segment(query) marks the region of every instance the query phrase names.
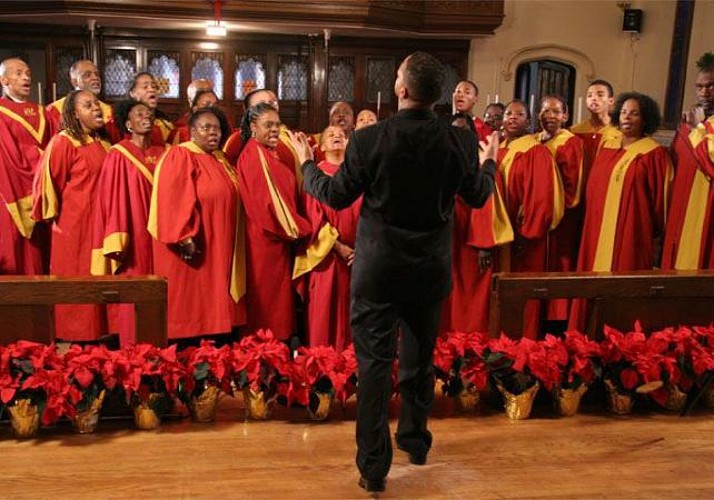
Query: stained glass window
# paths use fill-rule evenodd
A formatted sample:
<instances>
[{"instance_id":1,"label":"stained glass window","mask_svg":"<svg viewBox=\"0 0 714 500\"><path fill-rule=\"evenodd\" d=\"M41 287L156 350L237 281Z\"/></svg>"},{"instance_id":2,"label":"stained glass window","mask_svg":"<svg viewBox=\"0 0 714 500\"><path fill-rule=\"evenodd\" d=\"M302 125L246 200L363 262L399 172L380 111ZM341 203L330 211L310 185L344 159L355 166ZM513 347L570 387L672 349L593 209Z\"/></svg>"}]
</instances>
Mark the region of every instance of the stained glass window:
<instances>
[{"instance_id":1,"label":"stained glass window","mask_svg":"<svg viewBox=\"0 0 714 500\"><path fill-rule=\"evenodd\" d=\"M79 47L59 47L56 51L56 76L57 80L56 85L56 98L58 99L70 92L73 89L70 78L70 70L73 63L84 58L83 48Z\"/></svg>"},{"instance_id":2,"label":"stained glass window","mask_svg":"<svg viewBox=\"0 0 714 500\"><path fill-rule=\"evenodd\" d=\"M279 56L278 61L278 98L281 100L307 100L308 73L307 68L307 61L305 57L285 56Z\"/></svg>"},{"instance_id":3,"label":"stained glass window","mask_svg":"<svg viewBox=\"0 0 714 500\"><path fill-rule=\"evenodd\" d=\"M442 62L444 69L444 86L442 90L442 95L439 104L446 104L451 105L453 92L458 84L462 79L459 74L459 71L452 65Z\"/></svg>"},{"instance_id":4,"label":"stained glass window","mask_svg":"<svg viewBox=\"0 0 714 500\"><path fill-rule=\"evenodd\" d=\"M136 49L107 49L105 55L104 81L103 82L104 92L106 97L124 97L127 93L130 84L136 72Z\"/></svg>"},{"instance_id":5,"label":"stained glass window","mask_svg":"<svg viewBox=\"0 0 714 500\"><path fill-rule=\"evenodd\" d=\"M192 53L193 65L191 71L191 80L204 79L212 81L214 90L219 100L223 98L223 80L224 74L222 66L223 60L223 53Z\"/></svg>"},{"instance_id":6,"label":"stained glass window","mask_svg":"<svg viewBox=\"0 0 714 500\"><path fill-rule=\"evenodd\" d=\"M369 58L367 65L367 102L376 103L378 99L378 92L380 92L381 103L386 104L390 104L393 98L395 73L396 69L395 60L392 58Z\"/></svg>"},{"instance_id":7,"label":"stained glass window","mask_svg":"<svg viewBox=\"0 0 714 500\"><path fill-rule=\"evenodd\" d=\"M258 88L265 88L266 82L266 64L264 56L254 55L238 55L236 59L235 84L235 100L241 100L251 91Z\"/></svg>"},{"instance_id":8,"label":"stained glass window","mask_svg":"<svg viewBox=\"0 0 714 500\"><path fill-rule=\"evenodd\" d=\"M180 61L180 54L177 52L170 53L157 51L147 51L147 59L150 63L147 70L155 77L159 85L159 96L169 98L178 98L180 90L180 71L179 67Z\"/></svg>"},{"instance_id":9,"label":"stained glass window","mask_svg":"<svg viewBox=\"0 0 714 500\"><path fill-rule=\"evenodd\" d=\"M341 101L354 102L354 81L355 77L354 58L348 57L331 57L329 62L328 83L328 101L331 102Z\"/></svg>"}]
</instances>

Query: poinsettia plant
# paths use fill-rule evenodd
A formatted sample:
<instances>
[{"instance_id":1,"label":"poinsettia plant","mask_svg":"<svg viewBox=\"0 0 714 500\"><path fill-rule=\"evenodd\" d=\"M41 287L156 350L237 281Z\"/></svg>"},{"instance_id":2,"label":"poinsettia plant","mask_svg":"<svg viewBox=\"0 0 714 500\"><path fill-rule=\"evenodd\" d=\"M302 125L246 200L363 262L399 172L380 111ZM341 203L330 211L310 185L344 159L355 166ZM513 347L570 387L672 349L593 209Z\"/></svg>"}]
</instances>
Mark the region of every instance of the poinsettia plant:
<instances>
[{"instance_id":1,"label":"poinsettia plant","mask_svg":"<svg viewBox=\"0 0 714 500\"><path fill-rule=\"evenodd\" d=\"M242 389L248 387L255 392L263 392L268 399L277 394L280 385L287 383L287 377L290 368L288 347L282 342L277 340L271 330L258 330L253 334L246 336L238 343L233 345L232 352L232 365L234 381L237 388Z\"/></svg>"},{"instance_id":2,"label":"poinsettia plant","mask_svg":"<svg viewBox=\"0 0 714 500\"><path fill-rule=\"evenodd\" d=\"M171 397L176 393L179 381L184 373L184 368L177 358L176 345L164 349L148 344L130 345L119 351L116 360L116 368L122 385L126 393L128 403L132 406L145 404L158 413L163 413L167 411L171 402Z\"/></svg>"},{"instance_id":3,"label":"poinsettia plant","mask_svg":"<svg viewBox=\"0 0 714 500\"><path fill-rule=\"evenodd\" d=\"M202 340L199 347L188 347L178 354L179 361L185 368L178 382L178 395L180 400L188 404L192 398L199 398L208 387L215 387L227 394L232 394L231 382L232 378L232 354L229 346L216 347L213 341Z\"/></svg>"},{"instance_id":4,"label":"poinsettia plant","mask_svg":"<svg viewBox=\"0 0 714 500\"><path fill-rule=\"evenodd\" d=\"M696 334L690 328L682 327L677 329L671 328L652 333L647 339L648 351L655 355L659 365L652 368L653 372L659 369L659 377L663 383L662 387L651 392L650 396L660 405L667 406L668 394L673 387L682 392L688 393L694 384L696 379L700 378L706 369L700 361L707 359L706 364L711 366L712 360L711 353L700 344ZM695 355L698 359L697 369L694 361Z\"/></svg>"},{"instance_id":5,"label":"poinsettia plant","mask_svg":"<svg viewBox=\"0 0 714 500\"><path fill-rule=\"evenodd\" d=\"M585 335L576 331L567 331L564 335L563 344L567 354L567 362L563 369L560 385L561 388L574 390L579 388L583 384L588 385L601 376L601 367L599 362L601 357L601 348L599 343L590 339Z\"/></svg>"},{"instance_id":6,"label":"poinsettia plant","mask_svg":"<svg viewBox=\"0 0 714 500\"><path fill-rule=\"evenodd\" d=\"M75 414L75 405L81 398L81 392L69 383L64 372L64 360L58 353L55 345L46 345L22 340L8 346L0 352L0 399L6 406L12 406L23 400L29 400L30 404L38 406L43 424L48 425L65 415L70 417Z\"/></svg>"},{"instance_id":7,"label":"poinsettia plant","mask_svg":"<svg viewBox=\"0 0 714 500\"><path fill-rule=\"evenodd\" d=\"M80 392L82 398L76 404L76 410L80 412L88 410L98 398L102 399L106 391L112 391L117 385L118 381L115 367L116 351L110 351L104 346L85 346L73 345L64 353L64 369L68 382Z\"/></svg>"},{"instance_id":8,"label":"poinsettia plant","mask_svg":"<svg viewBox=\"0 0 714 500\"><path fill-rule=\"evenodd\" d=\"M484 335L479 333L450 332L437 338L435 347L433 364L435 368L436 375L443 383L443 392L450 396L457 396L462 390L473 388L480 391L487 389L488 379L488 368L484 359L484 353L489 342Z\"/></svg>"},{"instance_id":9,"label":"poinsettia plant","mask_svg":"<svg viewBox=\"0 0 714 500\"><path fill-rule=\"evenodd\" d=\"M636 392L650 392L662 386L661 363L666 362L659 346L661 341L649 342L637 323L634 332L623 333L606 325L604 329L604 339L601 345L602 351L603 378L608 382L619 392L625 394L632 394Z\"/></svg>"}]
</instances>

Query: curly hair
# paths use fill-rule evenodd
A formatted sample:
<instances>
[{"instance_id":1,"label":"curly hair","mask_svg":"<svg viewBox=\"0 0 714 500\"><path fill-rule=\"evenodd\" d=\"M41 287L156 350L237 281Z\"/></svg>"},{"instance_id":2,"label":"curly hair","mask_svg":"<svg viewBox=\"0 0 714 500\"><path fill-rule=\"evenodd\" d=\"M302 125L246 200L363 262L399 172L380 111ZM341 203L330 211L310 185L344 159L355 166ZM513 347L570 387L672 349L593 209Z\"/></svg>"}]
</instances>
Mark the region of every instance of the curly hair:
<instances>
[{"instance_id":1,"label":"curly hair","mask_svg":"<svg viewBox=\"0 0 714 500\"><path fill-rule=\"evenodd\" d=\"M443 65L433 56L425 52L415 52L408 56L404 71L405 83L412 99L424 105L432 105L440 99L445 81Z\"/></svg>"},{"instance_id":2,"label":"curly hair","mask_svg":"<svg viewBox=\"0 0 714 500\"><path fill-rule=\"evenodd\" d=\"M60 128L66 131L70 136L84 144L87 140L87 134L84 130L80 121L76 115L75 110L76 102L79 94L86 93L95 98L94 94L92 92L84 90L72 90L67 96L64 102L61 115L61 123ZM97 135L104 137L104 129L95 133Z\"/></svg>"},{"instance_id":3,"label":"curly hair","mask_svg":"<svg viewBox=\"0 0 714 500\"><path fill-rule=\"evenodd\" d=\"M117 102L113 107L114 121L121 134L122 138L131 132L126 127L126 123L132 110L137 106L141 105L142 106L148 107L145 103L132 99L125 99Z\"/></svg>"},{"instance_id":4,"label":"curly hair","mask_svg":"<svg viewBox=\"0 0 714 500\"><path fill-rule=\"evenodd\" d=\"M256 121L258 117L269 111L278 112L275 108L269 104L264 102L260 102L254 106L246 109L242 119L240 128L241 132L240 136L241 142L240 141L239 157L240 155L251 136L250 124Z\"/></svg>"},{"instance_id":5,"label":"curly hair","mask_svg":"<svg viewBox=\"0 0 714 500\"><path fill-rule=\"evenodd\" d=\"M189 115L188 124L189 129L194 129L197 121L203 114L211 114L215 116L219 122L221 133L221 138L219 142L219 148L222 148L230 133L230 127L227 119L223 111L218 108L212 107L205 107L196 110Z\"/></svg>"},{"instance_id":6,"label":"curly hair","mask_svg":"<svg viewBox=\"0 0 714 500\"><path fill-rule=\"evenodd\" d=\"M705 52L696 62L696 66L699 72L707 72L714 71L714 52Z\"/></svg>"},{"instance_id":7,"label":"curly hair","mask_svg":"<svg viewBox=\"0 0 714 500\"><path fill-rule=\"evenodd\" d=\"M611 116L613 125L620 125L619 119L620 114L625 102L631 99L638 102L643 123L642 127L644 135L650 135L658 129L661 121L661 117L658 105L656 101L647 95L636 92L627 92L619 95L615 103Z\"/></svg>"}]
</instances>

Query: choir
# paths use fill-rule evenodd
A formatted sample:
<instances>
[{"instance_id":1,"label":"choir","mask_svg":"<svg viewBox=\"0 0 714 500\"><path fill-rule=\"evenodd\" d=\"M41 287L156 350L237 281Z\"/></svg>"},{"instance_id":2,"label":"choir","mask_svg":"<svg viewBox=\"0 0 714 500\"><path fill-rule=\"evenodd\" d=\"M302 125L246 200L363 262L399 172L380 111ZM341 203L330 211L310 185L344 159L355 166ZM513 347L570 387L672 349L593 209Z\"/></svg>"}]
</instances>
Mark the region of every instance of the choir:
<instances>
[{"instance_id":1,"label":"choir","mask_svg":"<svg viewBox=\"0 0 714 500\"><path fill-rule=\"evenodd\" d=\"M351 341L349 310L350 273L362 200L343 210L333 210L302 191L302 172L288 130L280 121L278 96L269 89L255 89L245 97L245 115L235 132L226 120L211 81L196 80L188 87L191 113L172 123L159 111L158 81L148 72L137 73L126 97L112 108L100 101L101 75L92 61L76 61L69 72L74 91L45 108L29 101L32 74L23 60L12 58L0 62L0 196L6 209L0 209L0 274L111 275L163 274L169 281L168 338L176 340L268 328L285 342L304 331L302 342L345 348ZM453 126L467 128L482 139L494 130L501 132L495 191L483 207L475 209L456 196L454 222L452 272L454 287L442 310L440 331L487 331L490 276L497 271L595 271L714 268L714 187L714 56L706 55L699 61L696 85L698 104L686 112L669 151L651 137L660 124L659 105L647 96L633 91L616 95L609 82L599 79L591 82L586 93L587 119L566 129L570 111L563 96L547 95L540 100L536 130L530 130L532 106L520 101L488 104L483 119L472 114L479 90L473 81L460 80L453 92ZM122 344L134 341L133 308L125 306L64 305L55 307L56 337L70 341L92 341L107 333L119 333ZM331 176L340 168L350 136L377 122L379 117L368 108L355 115L349 103L339 101L331 107L328 128L310 138L321 170ZM585 301L528 302L524 315L524 335L535 339L555 320L571 328L582 327L588 310Z\"/></svg>"}]
</instances>

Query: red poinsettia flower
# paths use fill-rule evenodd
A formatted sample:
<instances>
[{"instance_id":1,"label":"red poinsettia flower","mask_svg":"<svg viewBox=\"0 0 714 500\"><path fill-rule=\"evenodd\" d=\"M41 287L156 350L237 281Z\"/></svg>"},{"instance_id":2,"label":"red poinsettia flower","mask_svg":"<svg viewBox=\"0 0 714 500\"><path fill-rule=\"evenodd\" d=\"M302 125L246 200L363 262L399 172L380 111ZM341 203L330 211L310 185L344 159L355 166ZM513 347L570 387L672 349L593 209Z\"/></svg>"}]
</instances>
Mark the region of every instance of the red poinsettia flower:
<instances>
[{"instance_id":1,"label":"red poinsettia flower","mask_svg":"<svg viewBox=\"0 0 714 500\"><path fill-rule=\"evenodd\" d=\"M178 360L184 368L180 381L179 395L184 401L188 401L192 395L197 397L209 386L216 386L226 393L231 393L232 365L232 354L229 346L225 345L220 348L216 347L213 341L202 340L199 347L189 347L178 354Z\"/></svg>"},{"instance_id":2,"label":"red poinsettia flower","mask_svg":"<svg viewBox=\"0 0 714 500\"><path fill-rule=\"evenodd\" d=\"M568 354L569 362L566 368L563 383L569 386L579 385L581 383L590 384L596 377L599 370L598 361L601 356L601 348L600 344L590 339L585 335L576 331L569 331L565 333L564 345Z\"/></svg>"},{"instance_id":3,"label":"red poinsettia flower","mask_svg":"<svg viewBox=\"0 0 714 500\"><path fill-rule=\"evenodd\" d=\"M238 344L234 344L232 351L233 355L232 361L237 387L242 388L249 386L255 391L265 390L269 392L277 390L277 384L281 375L286 376L289 372L289 351L287 346L275 338L273 333L269 330L259 330L255 333L245 337Z\"/></svg>"}]
</instances>

